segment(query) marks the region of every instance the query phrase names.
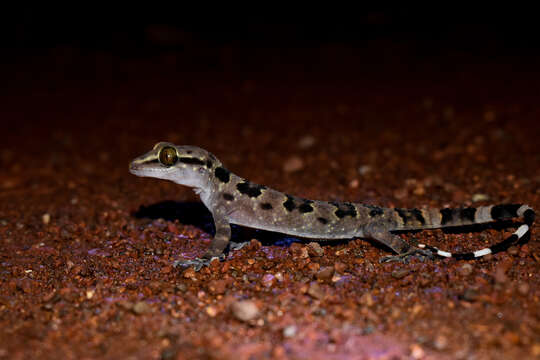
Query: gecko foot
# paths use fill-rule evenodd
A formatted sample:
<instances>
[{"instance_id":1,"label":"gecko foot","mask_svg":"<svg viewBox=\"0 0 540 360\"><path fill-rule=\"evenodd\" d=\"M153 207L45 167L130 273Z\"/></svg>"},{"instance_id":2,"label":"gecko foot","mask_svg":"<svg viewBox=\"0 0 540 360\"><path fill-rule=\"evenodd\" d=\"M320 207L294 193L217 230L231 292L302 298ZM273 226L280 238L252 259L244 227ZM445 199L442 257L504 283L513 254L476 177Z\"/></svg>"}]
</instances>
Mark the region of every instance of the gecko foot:
<instances>
[{"instance_id":1,"label":"gecko foot","mask_svg":"<svg viewBox=\"0 0 540 360\"><path fill-rule=\"evenodd\" d=\"M426 259L433 260L435 257L432 252L426 249L415 248L411 248L411 249L404 253L396 255L385 256L380 259L378 263L395 262L408 263L411 258L413 257L417 258L422 261L425 261Z\"/></svg>"},{"instance_id":2,"label":"gecko foot","mask_svg":"<svg viewBox=\"0 0 540 360\"><path fill-rule=\"evenodd\" d=\"M209 266L214 259L218 259L221 261L225 260L223 255L219 257L213 257L209 259L205 258L186 259L176 260L173 264L174 267L186 268L193 267L196 272L197 272L202 268L206 266Z\"/></svg>"}]
</instances>

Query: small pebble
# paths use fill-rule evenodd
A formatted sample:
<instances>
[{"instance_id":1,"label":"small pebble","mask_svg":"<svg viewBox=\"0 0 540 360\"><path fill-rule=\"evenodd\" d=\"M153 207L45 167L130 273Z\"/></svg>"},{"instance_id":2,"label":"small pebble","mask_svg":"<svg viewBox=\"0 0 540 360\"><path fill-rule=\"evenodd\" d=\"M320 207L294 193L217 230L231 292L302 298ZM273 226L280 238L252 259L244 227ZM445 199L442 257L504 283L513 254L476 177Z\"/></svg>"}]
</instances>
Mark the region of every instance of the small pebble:
<instances>
[{"instance_id":1,"label":"small pebble","mask_svg":"<svg viewBox=\"0 0 540 360\"><path fill-rule=\"evenodd\" d=\"M304 167L304 163L302 159L300 157L296 156L292 156L285 161L283 165L283 171L288 173L290 172L294 172L300 170Z\"/></svg>"},{"instance_id":2,"label":"small pebble","mask_svg":"<svg viewBox=\"0 0 540 360\"><path fill-rule=\"evenodd\" d=\"M42 215L42 221L44 225L45 225L49 224L50 220L51 219L50 214L46 213Z\"/></svg>"},{"instance_id":3,"label":"small pebble","mask_svg":"<svg viewBox=\"0 0 540 360\"><path fill-rule=\"evenodd\" d=\"M466 276L470 275L473 271L473 266L470 264L466 263L461 266L458 271L462 276Z\"/></svg>"},{"instance_id":4,"label":"small pebble","mask_svg":"<svg viewBox=\"0 0 540 360\"><path fill-rule=\"evenodd\" d=\"M477 193L472 196L472 202L488 201L490 199L489 195L480 193Z\"/></svg>"},{"instance_id":5,"label":"small pebble","mask_svg":"<svg viewBox=\"0 0 540 360\"><path fill-rule=\"evenodd\" d=\"M530 287L528 283L520 282L517 287L518 293L524 296L525 296L529 293Z\"/></svg>"},{"instance_id":6,"label":"small pebble","mask_svg":"<svg viewBox=\"0 0 540 360\"><path fill-rule=\"evenodd\" d=\"M298 147L302 149L306 149L312 147L316 142L316 138L310 135L306 135L300 139L298 143Z\"/></svg>"},{"instance_id":7,"label":"small pebble","mask_svg":"<svg viewBox=\"0 0 540 360\"><path fill-rule=\"evenodd\" d=\"M226 289L226 281L224 280L211 280L208 284L208 289L210 293L215 295L224 294Z\"/></svg>"},{"instance_id":8,"label":"small pebble","mask_svg":"<svg viewBox=\"0 0 540 360\"><path fill-rule=\"evenodd\" d=\"M266 274L262 277L261 281L262 285L268 288L274 286L276 282L276 277L272 274Z\"/></svg>"},{"instance_id":9,"label":"small pebble","mask_svg":"<svg viewBox=\"0 0 540 360\"><path fill-rule=\"evenodd\" d=\"M305 259L309 257L308 250L308 248L298 243L294 243L289 247L289 251L291 252L292 258L296 260L301 259Z\"/></svg>"},{"instance_id":10,"label":"small pebble","mask_svg":"<svg viewBox=\"0 0 540 360\"><path fill-rule=\"evenodd\" d=\"M400 269L393 271L391 274L392 277L396 279L401 279L408 275L410 272L410 270L406 269Z\"/></svg>"},{"instance_id":11,"label":"small pebble","mask_svg":"<svg viewBox=\"0 0 540 360\"><path fill-rule=\"evenodd\" d=\"M297 333L297 327L294 325L289 325L283 329L283 336L286 338L290 338L294 337Z\"/></svg>"},{"instance_id":12,"label":"small pebble","mask_svg":"<svg viewBox=\"0 0 540 360\"><path fill-rule=\"evenodd\" d=\"M334 273L334 267L330 266L326 266L328 267L324 267L316 274L316 278L319 280L327 282L331 280Z\"/></svg>"},{"instance_id":13,"label":"small pebble","mask_svg":"<svg viewBox=\"0 0 540 360\"><path fill-rule=\"evenodd\" d=\"M136 314L140 315L141 314L147 313L150 311L150 307L147 303L143 301L138 301L140 302L135 303L132 309L132 311Z\"/></svg>"},{"instance_id":14,"label":"small pebble","mask_svg":"<svg viewBox=\"0 0 540 360\"><path fill-rule=\"evenodd\" d=\"M436 349L440 351L445 350L448 346L448 342L449 344L448 338L442 335L438 335L434 340L433 344L435 348Z\"/></svg>"},{"instance_id":15,"label":"small pebble","mask_svg":"<svg viewBox=\"0 0 540 360\"><path fill-rule=\"evenodd\" d=\"M369 307L373 306L375 302L374 301L372 294L370 292L366 292L360 297L359 302L359 303L368 307Z\"/></svg>"},{"instance_id":16,"label":"small pebble","mask_svg":"<svg viewBox=\"0 0 540 360\"><path fill-rule=\"evenodd\" d=\"M254 301L248 300L244 300L242 301L238 301L234 302L231 306L231 310L235 318L241 321L246 322L255 319L259 314L259 310L257 306Z\"/></svg>"},{"instance_id":17,"label":"small pebble","mask_svg":"<svg viewBox=\"0 0 540 360\"><path fill-rule=\"evenodd\" d=\"M415 359L421 359L425 357L425 352L419 344L414 344L410 346L411 353L411 357Z\"/></svg>"},{"instance_id":18,"label":"small pebble","mask_svg":"<svg viewBox=\"0 0 540 360\"><path fill-rule=\"evenodd\" d=\"M347 266L346 264L342 262L336 261L334 264L335 271L338 273L342 274L347 270Z\"/></svg>"},{"instance_id":19,"label":"small pebble","mask_svg":"<svg viewBox=\"0 0 540 360\"><path fill-rule=\"evenodd\" d=\"M320 257L324 255L324 249L321 247L319 243L315 242L310 242L307 246L308 254L313 257Z\"/></svg>"},{"instance_id":20,"label":"small pebble","mask_svg":"<svg viewBox=\"0 0 540 360\"><path fill-rule=\"evenodd\" d=\"M372 171L372 167L369 165L363 165L358 168L358 173L363 176L364 176L370 172Z\"/></svg>"},{"instance_id":21,"label":"small pebble","mask_svg":"<svg viewBox=\"0 0 540 360\"><path fill-rule=\"evenodd\" d=\"M210 306L207 307L206 310L207 315L211 317L215 317L216 316L218 312L216 308L215 307L210 305Z\"/></svg>"},{"instance_id":22,"label":"small pebble","mask_svg":"<svg viewBox=\"0 0 540 360\"><path fill-rule=\"evenodd\" d=\"M336 256L343 256L348 254L349 249L347 248L342 248L344 249L337 250L335 253Z\"/></svg>"},{"instance_id":23,"label":"small pebble","mask_svg":"<svg viewBox=\"0 0 540 360\"><path fill-rule=\"evenodd\" d=\"M308 295L309 295L314 298L320 300L324 298L325 294L323 290L320 285L316 282L311 282L307 291Z\"/></svg>"}]
</instances>

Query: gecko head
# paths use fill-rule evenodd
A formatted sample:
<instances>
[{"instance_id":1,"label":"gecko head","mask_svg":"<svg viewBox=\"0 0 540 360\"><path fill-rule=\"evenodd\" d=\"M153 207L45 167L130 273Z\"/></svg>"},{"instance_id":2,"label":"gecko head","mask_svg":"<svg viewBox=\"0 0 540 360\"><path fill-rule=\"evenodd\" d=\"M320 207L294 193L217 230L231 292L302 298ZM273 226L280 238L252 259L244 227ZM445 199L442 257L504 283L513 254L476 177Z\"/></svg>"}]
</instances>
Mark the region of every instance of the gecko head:
<instances>
[{"instance_id":1,"label":"gecko head","mask_svg":"<svg viewBox=\"0 0 540 360\"><path fill-rule=\"evenodd\" d=\"M216 161L215 157L208 152L200 148L192 146L177 146L171 143L165 142L159 142L148 152L134 159L129 166L129 170L132 174L143 177L150 177L169 180L179 184L193 187L204 188L210 179L211 170Z\"/></svg>"}]
</instances>

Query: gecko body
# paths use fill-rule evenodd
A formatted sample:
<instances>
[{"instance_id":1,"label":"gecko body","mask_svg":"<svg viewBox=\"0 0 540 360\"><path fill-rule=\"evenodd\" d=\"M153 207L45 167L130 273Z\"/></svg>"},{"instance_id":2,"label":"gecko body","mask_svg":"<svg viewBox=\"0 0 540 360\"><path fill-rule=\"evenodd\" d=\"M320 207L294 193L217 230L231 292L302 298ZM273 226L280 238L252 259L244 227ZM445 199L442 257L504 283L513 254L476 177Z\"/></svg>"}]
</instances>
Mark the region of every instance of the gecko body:
<instances>
[{"instance_id":1,"label":"gecko body","mask_svg":"<svg viewBox=\"0 0 540 360\"><path fill-rule=\"evenodd\" d=\"M459 259L472 259L505 250L529 233L535 214L531 207L521 204L508 204L461 208L423 209L386 208L358 203L311 200L291 195L251 182L232 173L210 152L194 146L179 146L166 142L160 142L145 154L134 159L129 166L130 172L138 176L158 178L172 181L178 184L192 187L212 214L215 226L215 235L209 248L202 258L183 261L187 265L194 265L198 268L214 258L221 257L231 238L231 223L253 228L320 240L356 238L372 238L392 249L398 256L387 258L392 260L416 254L427 256L453 257ZM490 247L468 253L450 253L425 244L411 245L392 232L398 230L417 230L469 225L514 218L522 217L524 222L510 237Z\"/></svg>"}]
</instances>

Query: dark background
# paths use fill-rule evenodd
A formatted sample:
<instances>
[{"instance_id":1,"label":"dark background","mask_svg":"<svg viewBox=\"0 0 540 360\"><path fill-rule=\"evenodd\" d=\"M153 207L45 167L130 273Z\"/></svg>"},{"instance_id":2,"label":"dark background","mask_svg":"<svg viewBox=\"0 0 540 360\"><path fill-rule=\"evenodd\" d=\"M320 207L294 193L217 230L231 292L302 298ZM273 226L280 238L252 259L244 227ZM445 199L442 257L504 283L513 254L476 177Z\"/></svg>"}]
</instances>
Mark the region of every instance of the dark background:
<instances>
[{"instance_id":1,"label":"dark background","mask_svg":"<svg viewBox=\"0 0 540 360\"><path fill-rule=\"evenodd\" d=\"M42 48L67 45L118 51L149 51L159 49L181 49L184 42L195 41L208 45L239 44L246 46L310 46L325 43L338 43L361 47L368 41L385 38L400 43L414 43L428 50L455 50L496 55L538 54L539 46L537 21L533 9L523 7L476 9L465 7L444 8L434 7L391 9L371 7L356 9L333 6L326 8L311 6L302 9L276 6L267 8L241 7L236 8L215 6L204 9L181 5L171 6L109 6L31 5L12 9L7 8L3 15L3 47L20 49L29 48ZM169 26L178 32L166 38L152 33L149 27L156 24Z\"/></svg>"}]
</instances>

